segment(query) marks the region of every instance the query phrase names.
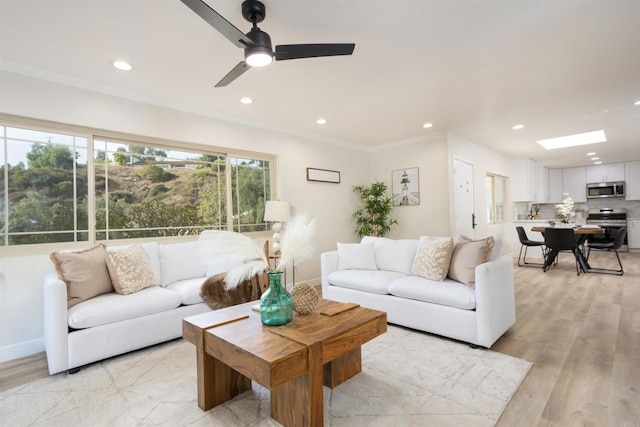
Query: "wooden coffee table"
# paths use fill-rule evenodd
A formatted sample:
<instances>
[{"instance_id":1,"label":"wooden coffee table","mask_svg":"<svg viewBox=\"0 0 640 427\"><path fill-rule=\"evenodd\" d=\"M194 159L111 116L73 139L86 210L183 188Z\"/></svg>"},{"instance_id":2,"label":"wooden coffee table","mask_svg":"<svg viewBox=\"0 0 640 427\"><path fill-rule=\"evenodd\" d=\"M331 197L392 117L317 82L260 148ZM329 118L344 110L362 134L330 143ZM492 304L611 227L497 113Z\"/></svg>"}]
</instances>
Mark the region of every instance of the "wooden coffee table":
<instances>
[{"instance_id":1,"label":"wooden coffee table","mask_svg":"<svg viewBox=\"0 0 640 427\"><path fill-rule=\"evenodd\" d=\"M321 299L316 309L307 315L294 314L293 321L287 325L275 327L262 325L259 313L251 310L255 301L190 317L183 320L183 338L196 346L198 395L198 404L201 409L207 410L226 401L251 388L251 380L255 381L271 391L271 417L285 426L323 426L323 385L333 388L355 375L361 371L361 345L387 331L386 313L349 304Z\"/></svg>"}]
</instances>

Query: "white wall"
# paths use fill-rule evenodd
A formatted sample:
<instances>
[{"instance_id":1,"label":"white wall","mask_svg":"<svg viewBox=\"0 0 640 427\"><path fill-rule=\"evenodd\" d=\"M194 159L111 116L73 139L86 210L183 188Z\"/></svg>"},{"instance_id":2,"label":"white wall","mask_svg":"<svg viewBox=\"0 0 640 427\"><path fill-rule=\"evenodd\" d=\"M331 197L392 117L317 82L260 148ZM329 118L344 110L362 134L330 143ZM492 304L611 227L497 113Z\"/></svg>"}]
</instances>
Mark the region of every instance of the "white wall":
<instances>
[{"instance_id":1,"label":"white wall","mask_svg":"<svg viewBox=\"0 0 640 427\"><path fill-rule=\"evenodd\" d=\"M393 227L388 237L397 238L414 238L421 235L434 235L445 236L450 234L449 191L449 173L447 165L447 146L445 135L441 133L437 133L416 141L388 145L370 152L370 183L376 180L386 182L390 193L392 181L392 171L406 168L419 167L419 177L420 204L413 206L399 206L394 208L393 214L398 220L398 225Z\"/></svg>"},{"instance_id":2,"label":"white wall","mask_svg":"<svg viewBox=\"0 0 640 427\"><path fill-rule=\"evenodd\" d=\"M513 159L493 152L479 145L472 141L449 132L446 136L448 151L449 176L452 176L453 164L453 158L458 159L474 165L475 197L475 212L478 226L476 230L476 237L480 238L491 235L500 236L506 244L503 253L510 253L515 250L510 242L509 233L515 235L515 230L512 223L496 225L487 225L487 212L485 179L486 173L493 173L509 177ZM506 211L506 217L510 222L512 215ZM451 199L451 209L453 212L453 200ZM451 183L448 191L453 192Z\"/></svg>"},{"instance_id":3,"label":"white wall","mask_svg":"<svg viewBox=\"0 0 640 427\"><path fill-rule=\"evenodd\" d=\"M319 253L334 249L336 241L353 241L350 209L344 208L352 203L352 186L365 182L369 179L367 153L357 149L319 142L290 135L222 121L207 117L154 106L3 71L0 75L0 111L5 113L138 135L262 152L275 153L278 157L278 198L291 202L296 212L305 212L317 219L318 229L315 240L316 257L296 267L296 281L319 281L320 273ZM34 247L27 256L16 256L13 251L0 247L0 362L42 350L42 274L54 270L48 259L49 249ZM311 167L341 171L341 184L332 184L306 181L306 167Z\"/></svg>"}]
</instances>

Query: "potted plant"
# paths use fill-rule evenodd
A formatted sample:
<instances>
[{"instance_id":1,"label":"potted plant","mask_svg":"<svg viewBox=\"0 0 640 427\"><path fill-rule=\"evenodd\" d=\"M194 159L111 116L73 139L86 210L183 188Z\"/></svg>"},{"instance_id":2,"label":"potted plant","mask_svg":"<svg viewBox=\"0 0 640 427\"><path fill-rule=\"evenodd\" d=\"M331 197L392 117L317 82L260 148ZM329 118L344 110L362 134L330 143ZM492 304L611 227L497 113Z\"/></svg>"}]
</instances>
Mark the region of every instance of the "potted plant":
<instances>
[{"instance_id":1,"label":"potted plant","mask_svg":"<svg viewBox=\"0 0 640 427\"><path fill-rule=\"evenodd\" d=\"M397 219L390 217L393 209L392 198L386 195L387 186L384 182L376 181L369 186L365 185L353 186L353 190L358 196L361 206L352 215L355 222L355 232L358 237L368 236L383 237L390 231L392 225L397 225Z\"/></svg>"}]
</instances>

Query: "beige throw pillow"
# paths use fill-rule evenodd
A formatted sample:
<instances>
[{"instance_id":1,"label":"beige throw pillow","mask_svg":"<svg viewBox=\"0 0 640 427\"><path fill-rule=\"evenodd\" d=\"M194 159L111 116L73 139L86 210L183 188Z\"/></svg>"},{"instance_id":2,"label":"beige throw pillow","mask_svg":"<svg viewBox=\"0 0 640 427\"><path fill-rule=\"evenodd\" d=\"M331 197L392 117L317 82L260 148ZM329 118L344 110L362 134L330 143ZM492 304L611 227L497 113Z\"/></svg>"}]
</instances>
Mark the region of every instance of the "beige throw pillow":
<instances>
[{"instance_id":1,"label":"beige throw pillow","mask_svg":"<svg viewBox=\"0 0 640 427\"><path fill-rule=\"evenodd\" d=\"M485 239L476 240L472 240L466 236L460 236L459 242L455 246L452 257L448 275L450 279L472 286L475 282L475 267L488 261L492 251L494 241L492 236Z\"/></svg>"},{"instance_id":2,"label":"beige throw pillow","mask_svg":"<svg viewBox=\"0 0 640 427\"><path fill-rule=\"evenodd\" d=\"M156 285L156 280L149 259L144 250L140 245L135 245L126 249L114 251L107 251L107 264L109 273L115 290L118 294L127 295L141 290Z\"/></svg>"},{"instance_id":3,"label":"beige throw pillow","mask_svg":"<svg viewBox=\"0 0 640 427\"><path fill-rule=\"evenodd\" d=\"M68 308L101 294L113 292L114 290L107 267L106 258L106 252L103 244L99 244L90 248L84 250L72 252L55 252L50 254L50 258L54 265L59 278L67 284L67 298Z\"/></svg>"},{"instance_id":4,"label":"beige throw pillow","mask_svg":"<svg viewBox=\"0 0 640 427\"><path fill-rule=\"evenodd\" d=\"M415 256L412 271L415 275L436 281L443 281L446 277L448 272L453 250L453 238L447 238L423 236L420 243Z\"/></svg>"}]
</instances>

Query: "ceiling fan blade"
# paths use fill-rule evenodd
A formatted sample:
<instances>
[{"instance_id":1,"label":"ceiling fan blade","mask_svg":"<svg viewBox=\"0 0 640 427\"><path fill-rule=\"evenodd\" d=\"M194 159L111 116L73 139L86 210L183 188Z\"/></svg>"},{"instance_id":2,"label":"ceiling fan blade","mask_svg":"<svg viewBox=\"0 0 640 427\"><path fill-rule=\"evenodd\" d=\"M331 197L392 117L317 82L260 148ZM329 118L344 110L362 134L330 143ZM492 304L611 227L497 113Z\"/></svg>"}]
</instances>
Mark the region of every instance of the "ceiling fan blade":
<instances>
[{"instance_id":1,"label":"ceiling fan blade","mask_svg":"<svg viewBox=\"0 0 640 427\"><path fill-rule=\"evenodd\" d=\"M237 78L245 72L251 67L244 61L239 63L225 76L214 86L217 87L222 87L226 86Z\"/></svg>"},{"instance_id":2,"label":"ceiling fan blade","mask_svg":"<svg viewBox=\"0 0 640 427\"><path fill-rule=\"evenodd\" d=\"M333 56L346 55L351 55L355 47L355 44L306 44L280 45L276 46L275 53L275 60L284 60L304 58Z\"/></svg>"},{"instance_id":3,"label":"ceiling fan blade","mask_svg":"<svg viewBox=\"0 0 640 427\"><path fill-rule=\"evenodd\" d=\"M242 32L218 13L202 0L181 0L182 2L208 23L238 47L244 48L252 44L252 41Z\"/></svg>"}]
</instances>

